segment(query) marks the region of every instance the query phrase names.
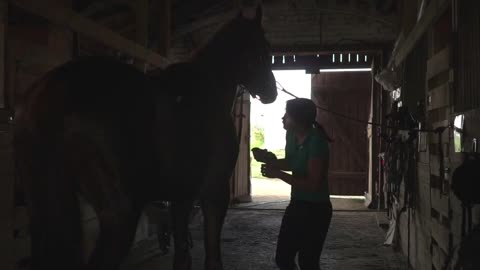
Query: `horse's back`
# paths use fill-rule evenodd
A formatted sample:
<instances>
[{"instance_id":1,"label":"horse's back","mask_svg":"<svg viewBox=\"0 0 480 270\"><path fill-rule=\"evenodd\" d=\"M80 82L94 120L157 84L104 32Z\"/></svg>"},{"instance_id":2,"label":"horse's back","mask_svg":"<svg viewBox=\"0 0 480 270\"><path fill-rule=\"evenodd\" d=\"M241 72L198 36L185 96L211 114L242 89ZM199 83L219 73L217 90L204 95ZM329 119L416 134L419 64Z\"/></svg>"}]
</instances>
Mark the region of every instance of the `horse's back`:
<instances>
[{"instance_id":1,"label":"horse's back","mask_svg":"<svg viewBox=\"0 0 480 270\"><path fill-rule=\"evenodd\" d=\"M124 183L133 182L126 179L133 176L135 171L149 175L153 167L154 155L151 145L153 140L154 102L152 91L143 73L130 66L105 57L87 57L71 61L49 72L31 87L22 104L18 108L16 132L16 140L17 148L22 150L20 159L27 160L32 156L38 155L37 150L48 151L55 148L61 149L65 160L80 164L88 161L88 157L77 154L69 148L87 140L103 154L114 162ZM87 159L82 162L81 158ZM36 179L26 179L31 181Z\"/></svg>"}]
</instances>

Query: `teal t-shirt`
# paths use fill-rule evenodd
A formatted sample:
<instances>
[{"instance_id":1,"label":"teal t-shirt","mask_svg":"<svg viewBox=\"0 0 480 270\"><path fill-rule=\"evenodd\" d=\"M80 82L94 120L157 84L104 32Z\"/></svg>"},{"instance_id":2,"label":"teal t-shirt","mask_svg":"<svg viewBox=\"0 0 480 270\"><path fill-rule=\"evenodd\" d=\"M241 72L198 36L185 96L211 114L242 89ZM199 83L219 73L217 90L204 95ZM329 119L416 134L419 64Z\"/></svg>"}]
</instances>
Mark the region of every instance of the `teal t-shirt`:
<instances>
[{"instance_id":1,"label":"teal t-shirt","mask_svg":"<svg viewBox=\"0 0 480 270\"><path fill-rule=\"evenodd\" d=\"M285 152L287 161L294 175L305 177L307 176L308 168L308 161L313 158L321 158L327 160L327 167L328 169L329 150L328 140L314 127L307 135L307 136L301 144L298 143L295 135L291 132L287 132L286 139L286 145ZM328 170L325 170L324 181L321 182L321 191L312 191L298 190L292 185L291 198L295 200L299 200L317 202L329 202L330 200L329 196L328 175Z\"/></svg>"}]
</instances>

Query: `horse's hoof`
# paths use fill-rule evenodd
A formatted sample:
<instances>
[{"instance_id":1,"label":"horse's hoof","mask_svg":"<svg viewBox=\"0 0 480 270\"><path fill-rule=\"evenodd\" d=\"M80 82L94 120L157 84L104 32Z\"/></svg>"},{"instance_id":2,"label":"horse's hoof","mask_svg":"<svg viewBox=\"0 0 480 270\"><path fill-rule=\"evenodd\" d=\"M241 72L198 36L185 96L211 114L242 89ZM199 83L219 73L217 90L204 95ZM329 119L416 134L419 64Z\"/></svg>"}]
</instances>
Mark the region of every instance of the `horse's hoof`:
<instances>
[{"instance_id":1,"label":"horse's hoof","mask_svg":"<svg viewBox=\"0 0 480 270\"><path fill-rule=\"evenodd\" d=\"M206 270L224 270L223 265L221 262L218 262L213 265L204 267L206 268L204 269Z\"/></svg>"}]
</instances>

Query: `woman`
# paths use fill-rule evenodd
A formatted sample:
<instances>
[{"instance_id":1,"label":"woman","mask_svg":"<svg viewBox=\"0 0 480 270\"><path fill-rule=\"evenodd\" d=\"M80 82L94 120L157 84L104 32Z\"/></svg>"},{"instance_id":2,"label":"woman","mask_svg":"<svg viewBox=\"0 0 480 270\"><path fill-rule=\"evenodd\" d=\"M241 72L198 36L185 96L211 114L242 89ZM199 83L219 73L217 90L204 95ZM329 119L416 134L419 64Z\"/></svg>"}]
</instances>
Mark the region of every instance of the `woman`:
<instances>
[{"instance_id":1,"label":"woman","mask_svg":"<svg viewBox=\"0 0 480 270\"><path fill-rule=\"evenodd\" d=\"M252 149L255 159L263 163L262 168L262 174L269 178L278 178L292 186L291 201L285 212L277 241L276 262L281 270L295 270L295 255L299 255L298 262L301 270L320 270L319 262L322 249L331 220L332 212L327 179L329 162L329 148L328 144L331 140L326 134L324 130L316 121L316 106L311 100L299 98L287 101L286 112L283 118L283 125L287 132L285 149L286 159L277 159L274 154L265 150ZM292 174L285 173L292 170Z\"/></svg>"}]
</instances>

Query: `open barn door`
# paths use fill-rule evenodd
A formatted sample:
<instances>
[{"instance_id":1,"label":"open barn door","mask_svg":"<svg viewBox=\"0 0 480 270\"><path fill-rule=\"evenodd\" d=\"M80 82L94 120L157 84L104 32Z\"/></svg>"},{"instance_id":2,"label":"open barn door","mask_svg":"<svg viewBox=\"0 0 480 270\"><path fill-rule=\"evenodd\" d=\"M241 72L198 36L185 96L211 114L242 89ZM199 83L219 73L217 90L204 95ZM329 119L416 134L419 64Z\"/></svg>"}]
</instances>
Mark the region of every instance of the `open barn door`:
<instances>
[{"instance_id":1,"label":"open barn door","mask_svg":"<svg viewBox=\"0 0 480 270\"><path fill-rule=\"evenodd\" d=\"M318 110L317 120L323 124L328 134L332 136L335 140L331 145L330 167L329 176L330 191L332 195L364 195L368 188L368 155L367 124L360 123L343 118L322 110ZM322 72L319 74L312 75L312 98L318 106L356 119L367 121L369 117L371 97L371 72L357 72Z\"/></svg>"},{"instance_id":2,"label":"open barn door","mask_svg":"<svg viewBox=\"0 0 480 270\"><path fill-rule=\"evenodd\" d=\"M230 197L233 203L246 202L250 202L251 200L250 164L250 98L248 93L245 93L237 99L234 108L233 113L235 125L239 142L239 153L237 163L230 182Z\"/></svg>"}]
</instances>

